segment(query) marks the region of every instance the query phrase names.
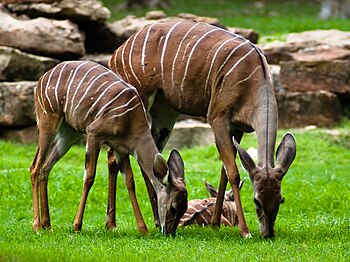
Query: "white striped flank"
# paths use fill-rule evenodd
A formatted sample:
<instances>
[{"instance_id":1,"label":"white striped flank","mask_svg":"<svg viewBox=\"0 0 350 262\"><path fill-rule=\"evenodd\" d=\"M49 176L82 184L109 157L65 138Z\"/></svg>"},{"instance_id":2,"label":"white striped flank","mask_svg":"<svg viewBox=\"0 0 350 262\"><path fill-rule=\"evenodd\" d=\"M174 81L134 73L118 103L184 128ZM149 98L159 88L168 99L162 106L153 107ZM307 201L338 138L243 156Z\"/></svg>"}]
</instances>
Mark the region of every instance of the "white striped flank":
<instances>
[{"instance_id":1,"label":"white striped flank","mask_svg":"<svg viewBox=\"0 0 350 262\"><path fill-rule=\"evenodd\" d=\"M133 110L141 104L139 103L135 105L131 108L128 108L128 109L119 114L114 115L109 117L109 119L120 117L124 115Z\"/></svg>"},{"instance_id":2,"label":"white striped flank","mask_svg":"<svg viewBox=\"0 0 350 262\"><path fill-rule=\"evenodd\" d=\"M235 40L237 38L230 38L225 41L219 46L215 52L210 65L206 80L205 87L205 92L203 93L207 93L206 92L208 85L212 69L213 69L213 66L216 60L217 56L219 52L224 46L226 44L231 41Z\"/></svg>"},{"instance_id":3,"label":"white striped flank","mask_svg":"<svg viewBox=\"0 0 350 262\"><path fill-rule=\"evenodd\" d=\"M46 73L40 78L39 82L40 80L40 97L38 94L39 98L38 96L38 101L42 109L44 114L47 114L46 108L44 107L43 92L43 80L47 73Z\"/></svg>"},{"instance_id":4,"label":"white striped flank","mask_svg":"<svg viewBox=\"0 0 350 262\"><path fill-rule=\"evenodd\" d=\"M216 80L218 76L219 75L223 68L235 53L239 48L247 44L248 43L250 42L246 41L242 43L241 43L233 49L232 49L230 53L226 58L225 60L217 71L217 73L215 77Z\"/></svg>"},{"instance_id":5,"label":"white striped flank","mask_svg":"<svg viewBox=\"0 0 350 262\"><path fill-rule=\"evenodd\" d=\"M89 109L86 114L84 118L84 122L85 121L92 111L100 102L100 101L105 95L112 87L113 86L121 82L122 81L118 81L114 82L107 87L100 95L95 101Z\"/></svg>"},{"instance_id":6,"label":"white striped flank","mask_svg":"<svg viewBox=\"0 0 350 262\"><path fill-rule=\"evenodd\" d=\"M83 63L82 63L78 66L77 67L75 70L73 75L68 85L66 94L65 98L66 96L66 101L64 109L64 113L65 112L67 111L68 99L70 92L71 87L73 82L75 79L77 73L80 68L88 63L88 61L87 61Z\"/></svg>"},{"instance_id":7,"label":"white striped flank","mask_svg":"<svg viewBox=\"0 0 350 262\"><path fill-rule=\"evenodd\" d=\"M112 99L108 101L107 102L104 106L103 105L95 116L95 118L97 118L104 112L106 108L110 105L121 96L122 96L123 93L127 90L129 89L123 89L119 94Z\"/></svg>"},{"instance_id":8,"label":"white striped flank","mask_svg":"<svg viewBox=\"0 0 350 262\"><path fill-rule=\"evenodd\" d=\"M51 101L50 96L49 98L48 92L50 88L50 84L51 80L53 74L57 68L58 67L54 67L54 68L51 72L48 79L45 90L45 95L46 99L49 104L52 111L54 111Z\"/></svg>"},{"instance_id":9,"label":"white striped flank","mask_svg":"<svg viewBox=\"0 0 350 262\"><path fill-rule=\"evenodd\" d=\"M150 25L147 31L142 48L141 61L141 63L143 74L145 74L145 65L146 67L145 63L146 53L146 48L150 33L151 30L154 25L153 23L152 25Z\"/></svg>"},{"instance_id":10,"label":"white striped flank","mask_svg":"<svg viewBox=\"0 0 350 262\"><path fill-rule=\"evenodd\" d=\"M126 69L125 56L125 49L128 45L129 42L131 38L130 36L126 41L124 46L122 50L121 56L122 60L122 66L123 66L122 68L124 72L126 77L126 80L129 84L130 82L130 78Z\"/></svg>"},{"instance_id":11,"label":"white striped flank","mask_svg":"<svg viewBox=\"0 0 350 262\"><path fill-rule=\"evenodd\" d=\"M132 61L132 55L135 42L137 37L140 33L142 31L140 31L136 33L134 37L130 48L129 55L129 67L133 76L136 80L138 83L139 87L141 87L142 86L140 81L137 76L133 68Z\"/></svg>"},{"instance_id":12,"label":"white striped flank","mask_svg":"<svg viewBox=\"0 0 350 262\"><path fill-rule=\"evenodd\" d=\"M73 113L75 113L85 98L86 96L90 91L91 87L94 87L95 82L99 80L99 78L103 77L104 76L110 74L109 72L105 72L101 74L96 77L90 84L86 89L82 96L81 97L79 101L75 107L73 111Z\"/></svg>"},{"instance_id":13,"label":"white striped flank","mask_svg":"<svg viewBox=\"0 0 350 262\"><path fill-rule=\"evenodd\" d=\"M172 32L176 27L176 26L182 22L183 21L178 21L180 22L175 23L170 29L167 34L165 38L164 44L162 50L160 62L161 72L161 78L163 82L163 88L164 86L164 58L168 42L170 36Z\"/></svg>"},{"instance_id":14,"label":"white striped flank","mask_svg":"<svg viewBox=\"0 0 350 262\"><path fill-rule=\"evenodd\" d=\"M57 82L54 89L55 91L55 96L56 100L57 108L59 108L58 93L58 89L62 75L62 73L69 62L65 62L65 63L61 69L61 70L58 77Z\"/></svg>"},{"instance_id":15,"label":"white striped flank","mask_svg":"<svg viewBox=\"0 0 350 262\"><path fill-rule=\"evenodd\" d=\"M108 111L110 112L107 113L112 113L121 109L129 106L134 100L138 98L138 96L134 95L136 96L132 97L129 101L128 99L128 102L122 105L116 107Z\"/></svg>"},{"instance_id":16,"label":"white striped flank","mask_svg":"<svg viewBox=\"0 0 350 262\"><path fill-rule=\"evenodd\" d=\"M226 80L226 79L233 71L241 62L255 50L256 49L252 47L252 49L245 55L238 60L225 75L222 82L222 86L226 86L224 85ZM222 90L223 89L220 89L220 93Z\"/></svg>"},{"instance_id":17,"label":"white striped flank","mask_svg":"<svg viewBox=\"0 0 350 262\"><path fill-rule=\"evenodd\" d=\"M259 68L261 68L260 64L259 66L256 67L249 76L241 80L236 83L235 84L233 87L233 88L242 83L250 79L255 73Z\"/></svg>"},{"instance_id":18,"label":"white striped flank","mask_svg":"<svg viewBox=\"0 0 350 262\"><path fill-rule=\"evenodd\" d=\"M75 88L75 91L73 96L71 100L70 112L72 113L72 109L74 105L74 101L77 94L82 84L85 80L91 71L100 66L101 65L95 65L95 66L91 68L87 71L86 72L84 75L81 79L79 83ZM91 76L94 77L94 76L95 75ZM68 96L67 99L68 101Z\"/></svg>"},{"instance_id":19,"label":"white striped flank","mask_svg":"<svg viewBox=\"0 0 350 262\"><path fill-rule=\"evenodd\" d=\"M192 49L190 53L185 67L185 71L183 76L182 81L180 88L183 94L184 83L188 73L189 64L193 54L196 48L201 41L208 35L214 32L220 30L217 28L215 28L203 34L192 47Z\"/></svg>"},{"instance_id":20,"label":"white striped flank","mask_svg":"<svg viewBox=\"0 0 350 262\"><path fill-rule=\"evenodd\" d=\"M172 82L172 86L174 89L174 73L176 61L178 56L181 49L181 47L183 43L187 38L191 31L201 23L197 23L193 25L186 33L183 37L179 45L175 55L174 60L172 64L171 78Z\"/></svg>"}]
</instances>

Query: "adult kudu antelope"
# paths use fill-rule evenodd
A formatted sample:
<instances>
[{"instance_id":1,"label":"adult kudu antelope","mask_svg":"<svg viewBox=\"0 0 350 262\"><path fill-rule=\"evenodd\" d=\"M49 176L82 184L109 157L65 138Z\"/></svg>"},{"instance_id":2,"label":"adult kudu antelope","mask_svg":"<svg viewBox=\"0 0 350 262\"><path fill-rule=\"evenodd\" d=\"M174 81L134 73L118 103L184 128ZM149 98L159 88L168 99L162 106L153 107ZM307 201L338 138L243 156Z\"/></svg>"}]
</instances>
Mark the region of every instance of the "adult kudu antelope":
<instances>
[{"instance_id":1,"label":"adult kudu antelope","mask_svg":"<svg viewBox=\"0 0 350 262\"><path fill-rule=\"evenodd\" d=\"M212 25L185 20L156 23L145 27L133 35L115 51L109 62L110 68L138 89L141 97L152 118L152 134L160 152L166 143L177 117L180 113L206 117L213 130L217 148L223 163L218 198L211 224L219 224L224 192L228 181L231 185L236 203L239 222L240 233L244 238L250 235L244 216L239 191L240 178L235 159L236 149L231 137L239 143L244 132L256 132L258 143L258 162L256 166L243 149L237 146L243 163L250 175L254 190L254 199L260 224L261 235L265 237L274 237L274 226L277 213L282 200L281 189L281 181L295 157L296 147L294 137L290 134L286 134L277 151L277 166L274 165L274 151L276 140L278 116L276 101L270 72L265 57L255 45L242 37Z\"/></svg>"},{"instance_id":2,"label":"adult kudu antelope","mask_svg":"<svg viewBox=\"0 0 350 262\"><path fill-rule=\"evenodd\" d=\"M136 198L133 186L134 184L129 161L129 154L134 155L155 189L158 198L161 227L165 227L166 218L175 216L176 223L168 223L167 231L174 232L178 222L186 209L182 210L177 214L173 214L171 206L177 204L174 200L179 201L185 207L187 203L187 193L184 180L184 169L181 157L176 150L171 151L168 165L157 149L151 134L146 117L146 112L136 89L122 80L114 73L108 69L94 62L82 61L71 61L61 63L44 74L40 79L35 90L35 105L39 135L38 146L35 157L30 167L32 184L34 220L33 227L36 232L41 226L48 229L51 225L50 220L47 187L49 173L55 163L61 159L73 144L82 134L86 134L86 151L84 185L79 207L73 226L76 231L81 231L84 210L89 191L94 182L97 160L102 143L112 148L108 151L109 155L115 153L118 160L117 173L119 169L126 174L126 182L131 199ZM115 197L116 175L109 177L109 197ZM115 228L115 220L107 220L107 228ZM140 214L135 214L139 225L145 225ZM107 212L115 212L115 205L109 205ZM147 232L147 227L139 228L139 232ZM116 202L113 198L108 202Z\"/></svg>"}]
</instances>

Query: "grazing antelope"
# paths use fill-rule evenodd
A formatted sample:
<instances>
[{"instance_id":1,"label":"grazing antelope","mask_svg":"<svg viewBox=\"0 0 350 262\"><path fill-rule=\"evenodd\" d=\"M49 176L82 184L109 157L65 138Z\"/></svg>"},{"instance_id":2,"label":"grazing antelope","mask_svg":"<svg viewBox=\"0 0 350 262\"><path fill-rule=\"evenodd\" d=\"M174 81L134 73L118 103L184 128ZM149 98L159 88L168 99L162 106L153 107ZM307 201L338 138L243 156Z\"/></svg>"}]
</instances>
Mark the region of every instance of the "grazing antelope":
<instances>
[{"instance_id":1,"label":"grazing antelope","mask_svg":"<svg viewBox=\"0 0 350 262\"><path fill-rule=\"evenodd\" d=\"M196 225L205 226L209 226L211 218L215 208L215 205L218 193L216 189L212 185L205 181L204 180L206 188L209 193L210 197L203 199L196 199L188 201L188 206L187 210L181 219L178 225L185 226L194 224ZM222 213L220 219L221 224L228 226L234 226L238 224L237 211L236 204L235 204L232 190L230 190L225 192L224 200L222 209ZM239 188L241 191L245 179L240 182Z\"/></svg>"},{"instance_id":2,"label":"grazing antelope","mask_svg":"<svg viewBox=\"0 0 350 262\"><path fill-rule=\"evenodd\" d=\"M254 189L254 200L260 224L260 232L263 237L273 237L275 220L282 199L281 190L281 181L294 159L296 152L295 138L290 134L285 135L277 151L277 165L274 164L274 152L276 140L278 117L277 106L271 76L267 62L259 48L242 37L217 27L202 23L185 20L162 22L148 25L133 35L115 51L108 65L125 80L137 88L144 103L152 118L152 134L158 148L161 152L168 139L177 117L181 113L196 116L206 117L213 131L217 148L223 165L216 208L211 222L215 225L220 223L221 208L227 181L231 184L237 209L240 233L244 238L250 235L244 216L239 191L240 178L235 159L237 149L244 165L249 173ZM238 145L244 132L257 132L258 148L258 162L256 166L250 157ZM156 213L155 202L152 210ZM232 138L237 141L235 145Z\"/></svg>"},{"instance_id":3,"label":"grazing antelope","mask_svg":"<svg viewBox=\"0 0 350 262\"><path fill-rule=\"evenodd\" d=\"M73 144L82 134L86 134L86 150L84 184L79 208L74 221L73 227L75 231L81 231L84 210L89 191L94 182L97 160L102 143L112 148L108 151L109 156L114 153L119 163L114 167L115 175L109 177L109 197L115 197L116 176L119 168L126 176L126 182L131 199L136 198L134 190L134 184L129 161L129 154L134 155L156 191L162 230L170 233L175 232L176 227L186 208L174 214L173 205L187 206L187 193L184 180L184 168L182 158L176 150L172 151L167 163L158 151L151 134L146 117L146 112L136 89L122 80L114 73L108 69L96 63L87 61L71 61L61 63L46 73L39 79L35 92L35 107L39 134L37 151L30 168L32 185L34 219L33 228L36 232L40 227L47 228L51 226L50 220L47 187L49 173L55 163L61 159ZM143 233L148 232L140 212L135 214L139 226L139 231ZM115 212L115 198L110 200L114 205L108 205L108 212ZM115 220L107 220L107 228L115 228ZM41 209L41 220L39 213Z\"/></svg>"}]
</instances>

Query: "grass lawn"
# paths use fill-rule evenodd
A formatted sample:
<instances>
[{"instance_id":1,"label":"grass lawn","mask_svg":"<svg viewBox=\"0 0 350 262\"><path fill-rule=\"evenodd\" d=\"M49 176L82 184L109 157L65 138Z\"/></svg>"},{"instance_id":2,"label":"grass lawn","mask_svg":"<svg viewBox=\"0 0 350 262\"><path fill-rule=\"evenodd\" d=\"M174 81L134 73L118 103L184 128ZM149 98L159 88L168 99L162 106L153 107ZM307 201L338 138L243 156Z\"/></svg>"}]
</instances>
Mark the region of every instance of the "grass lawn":
<instances>
[{"instance_id":1,"label":"grass lawn","mask_svg":"<svg viewBox=\"0 0 350 262\"><path fill-rule=\"evenodd\" d=\"M264 240L259 237L258 222L255 214L250 180L246 182L241 192L244 211L253 237L244 241L239 235L238 228L222 227L218 229L191 227L179 228L175 238L163 237L154 226L149 202L144 184L135 161L132 162L135 173L137 192L143 214L150 231L148 236L138 235L131 206L122 177L118 178L117 205L117 231L107 232L104 227L107 196L107 177L106 150L102 151L99 160L96 180L88 199L84 220L83 231L79 234L72 232L72 224L81 194L84 170L84 146L75 145L68 153L52 170L49 181L49 195L52 225L52 231L33 232L31 226L33 216L32 212L30 176L28 168L35 153L35 145L21 145L14 143L0 141L1 156L0 161L0 261L159 261L333 261L350 261L350 186L349 182L350 178L350 122L345 122L338 129L341 135L333 136L325 129L307 131L293 130L297 143L297 156L284 180L282 189L286 202L281 206L276 225L276 238ZM185 162L186 181L190 199L207 197L206 191L201 181L203 177L214 185L218 184L221 164L215 146L209 146L204 148L184 149L180 150ZM242 145L246 148L256 145L255 134L244 135ZM279 142L286 130L281 130L278 137ZM248 175L241 169L241 178Z\"/></svg>"}]
</instances>

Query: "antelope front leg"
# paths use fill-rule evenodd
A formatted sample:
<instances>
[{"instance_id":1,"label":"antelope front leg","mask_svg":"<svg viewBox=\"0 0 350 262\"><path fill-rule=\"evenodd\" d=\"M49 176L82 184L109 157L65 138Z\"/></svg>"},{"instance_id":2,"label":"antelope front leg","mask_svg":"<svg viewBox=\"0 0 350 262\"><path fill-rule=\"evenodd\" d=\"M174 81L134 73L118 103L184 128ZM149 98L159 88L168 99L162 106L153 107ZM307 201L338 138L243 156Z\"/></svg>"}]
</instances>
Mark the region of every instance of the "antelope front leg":
<instances>
[{"instance_id":1,"label":"antelope front leg","mask_svg":"<svg viewBox=\"0 0 350 262\"><path fill-rule=\"evenodd\" d=\"M133 175L130 163L129 155L122 157L122 159L121 163L122 169L125 175L125 182L132 205L136 220L137 221L138 231L141 234L147 234L148 232L147 227L142 216L138 202L136 197L135 188L135 183L133 177Z\"/></svg>"},{"instance_id":2,"label":"antelope front leg","mask_svg":"<svg viewBox=\"0 0 350 262\"><path fill-rule=\"evenodd\" d=\"M116 187L117 177L119 170L119 168L117 164L113 149L109 148L107 153L108 159L108 201L106 219L106 228L112 230L116 228L116 213L115 215L116 209Z\"/></svg>"},{"instance_id":3,"label":"antelope front leg","mask_svg":"<svg viewBox=\"0 0 350 262\"><path fill-rule=\"evenodd\" d=\"M235 201L237 208L237 213L239 224L240 232L241 236L245 238L250 236L249 230L246 223L241 202L239 187L240 179L239 172L235 160L235 156L234 147L228 127L225 120L223 121L219 119L215 119L210 122L214 133L216 143L220 156L225 168L226 174L231 185L233 192Z\"/></svg>"},{"instance_id":4,"label":"antelope front leg","mask_svg":"<svg viewBox=\"0 0 350 262\"><path fill-rule=\"evenodd\" d=\"M84 183L82 195L77 213L74 221L73 226L74 231L81 231L82 225L83 216L86 203L89 191L91 188L94 182L96 172L96 168L98 156L100 149L100 144L95 138L88 135L86 145L86 149L85 168Z\"/></svg>"}]
</instances>

